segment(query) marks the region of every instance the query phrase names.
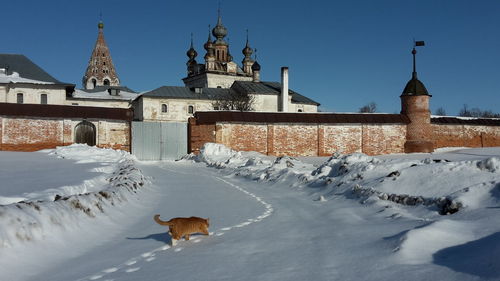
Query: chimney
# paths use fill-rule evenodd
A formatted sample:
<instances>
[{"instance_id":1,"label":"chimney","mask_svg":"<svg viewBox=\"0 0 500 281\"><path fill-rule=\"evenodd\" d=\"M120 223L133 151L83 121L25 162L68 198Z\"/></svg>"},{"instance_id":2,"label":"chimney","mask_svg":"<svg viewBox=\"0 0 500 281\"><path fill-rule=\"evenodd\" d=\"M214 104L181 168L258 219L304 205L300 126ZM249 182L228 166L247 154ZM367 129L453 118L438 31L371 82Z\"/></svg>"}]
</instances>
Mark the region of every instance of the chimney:
<instances>
[{"instance_id":1,"label":"chimney","mask_svg":"<svg viewBox=\"0 0 500 281\"><path fill-rule=\"evenodd\" d=\"M280 112L288 112L288 94L289 90L288 83L288 67L282 67L281 70L281 94L280 98L281 108Z\"/></svg>"}]
</instances>

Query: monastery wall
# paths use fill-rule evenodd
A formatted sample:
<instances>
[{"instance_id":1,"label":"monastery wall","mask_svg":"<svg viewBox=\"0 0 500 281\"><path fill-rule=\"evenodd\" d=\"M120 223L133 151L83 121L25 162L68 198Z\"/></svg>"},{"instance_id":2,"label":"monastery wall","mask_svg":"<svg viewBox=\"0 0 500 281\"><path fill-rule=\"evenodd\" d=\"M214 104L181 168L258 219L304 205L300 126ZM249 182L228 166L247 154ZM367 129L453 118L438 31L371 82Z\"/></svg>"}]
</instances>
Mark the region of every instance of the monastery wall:
<instances>
[{"instance_id":1,"label":"monastery wall","mask_svg":"<svg viewBox=\"0 0 500 281\"><path fill-rule=\"evenodd\" d=\"M45 118L24 118L0 116L0 150L17 151L35 151L73 144L75 139L75 127L83 120L76 120ZM129 122L121 121L86 120L95 125L96 131L96 147L119 149L130 151L130 129Z\"/></svg>"},{"instance_id":2,"label":"monastery wall","mask_svg":"<svg viewBox=\"0 0 500 281\"><path fill-rule=\"evenodd\" d=\"M500 126L471 125L455 124L432 124L434 148L449 147L487 147L500 146Z\"/></svg>"},{"instance_id":3,"label":"monastery wall","mask_svg":"<svg viewBox=\"0 0 500 281\"><path fill-rule=\"evenodd\" d=\"M191 136L196 136L195 142L191 137L189 152L197 153L204 143L209 142L219 143L238 151L256 151L264 154L278 156L329 156L336 152L344 154L359 152L371 155L394 153L404 153L404 145L406 138L406 124L334 124L260 123L238 122L217 122L213 125L203 124L197 124L195 118L190 118L189 129ZM199 133L203 129L203 135Z\"/></svg>"}]
</instances>

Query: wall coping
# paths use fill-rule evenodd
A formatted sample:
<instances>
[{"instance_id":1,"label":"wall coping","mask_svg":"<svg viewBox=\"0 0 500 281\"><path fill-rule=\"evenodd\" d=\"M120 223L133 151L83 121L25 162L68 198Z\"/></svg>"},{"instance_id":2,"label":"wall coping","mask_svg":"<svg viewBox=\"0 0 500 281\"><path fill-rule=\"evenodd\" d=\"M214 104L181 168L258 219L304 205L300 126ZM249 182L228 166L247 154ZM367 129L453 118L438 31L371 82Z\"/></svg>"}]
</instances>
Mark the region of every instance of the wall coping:
<instances>
[{"instance_id":1,"label":"wall coping","mask_svg":"<svg viewBox=\"0 0 500 281\"><path fill-rule=\"evenodd\" d=\"M0 116L33 117L67 118L73 118L117 120L132 121L133 119L133 109L113 108L94 107L86 106L53 105L31 104L3 103L0 103Z\"/></svg>"},{"instance_id":2,"label":"wall coping","mask_svg":"<svg viewBox=\"0 0 500 281\"><path fill-rule=\"evenodd\" d=\"M321 124L408 124L410 122L407 116L402 114L391 114L373 113L369 114L357 113L303 113L275 112L251 112L229 111L197 111L194 115L197 124L214 124L218 122L234 122L257 123L298 123Z\"/></svg>"}]
</instances>

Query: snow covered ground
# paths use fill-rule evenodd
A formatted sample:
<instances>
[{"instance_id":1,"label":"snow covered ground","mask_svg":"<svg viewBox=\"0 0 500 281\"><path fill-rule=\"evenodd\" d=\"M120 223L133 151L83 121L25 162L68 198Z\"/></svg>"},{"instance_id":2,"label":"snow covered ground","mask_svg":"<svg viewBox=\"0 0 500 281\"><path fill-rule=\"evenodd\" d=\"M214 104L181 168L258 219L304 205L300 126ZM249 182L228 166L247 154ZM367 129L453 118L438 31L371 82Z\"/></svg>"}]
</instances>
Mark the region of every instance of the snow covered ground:
<instances>
[{"instance_id":1,"label":"snow covered ground","mask_svg":"<svg viewBox=\"0 0 500 281\"><path fill-rule=\"evenodd\" d=\"M0 152L0 280L325 280L500 280L500 148L466 149L444 149L432 154L391 155L372 157L361 154L335 155L330 158L313 158L269 157L253 152L236 152L220 145L206 144L200 156L189 156L180 161L141 162L125 152L78 145L31 153ZM165 229L151 219L157 212L164 218L180 216L210 217L210 236L196 235L189 241L181 241L174 247L169 246L170 238Z\"/></svg>"}]
</instances>

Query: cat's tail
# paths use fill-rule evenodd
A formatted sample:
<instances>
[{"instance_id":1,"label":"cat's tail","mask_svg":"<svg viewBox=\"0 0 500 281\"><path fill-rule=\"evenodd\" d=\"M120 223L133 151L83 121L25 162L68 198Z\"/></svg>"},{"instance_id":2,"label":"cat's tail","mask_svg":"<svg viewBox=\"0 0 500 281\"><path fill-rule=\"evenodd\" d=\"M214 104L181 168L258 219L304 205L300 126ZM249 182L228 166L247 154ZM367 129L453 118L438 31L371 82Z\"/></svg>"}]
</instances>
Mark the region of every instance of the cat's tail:
<instances>
[{"instance_id":1,"label":"cat's tail","mask_svg":"<svg viewBox=\"0 0 500 281\"><path fill-rule=\"evenodd\" d=\"M160 215L158 214L157 213L154 217L154 219L157 223L161 225L165 225L169 226L173 224L168 221L164 221L160 220Z\"/></svg>"}]
</instances>

